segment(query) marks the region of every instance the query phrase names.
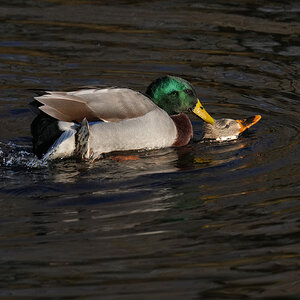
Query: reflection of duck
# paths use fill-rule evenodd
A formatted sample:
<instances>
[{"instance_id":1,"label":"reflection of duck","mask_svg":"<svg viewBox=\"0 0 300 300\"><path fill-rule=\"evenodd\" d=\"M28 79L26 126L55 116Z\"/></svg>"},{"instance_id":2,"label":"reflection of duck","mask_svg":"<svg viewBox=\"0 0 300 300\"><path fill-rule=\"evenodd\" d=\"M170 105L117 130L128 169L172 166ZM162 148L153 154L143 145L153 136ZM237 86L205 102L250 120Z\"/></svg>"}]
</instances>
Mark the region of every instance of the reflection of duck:
<instances>
[{"instance_id":1,"label":"reflection of duck","mask_svg":"<svg viewBox=\"0 0 300 300\"><path fill-rule=\"evenodd\" d=\"M43 112L36 117L31 126L34 152L40 157L53 159L74 156L78 156L86 159L99 157L104 153L115 151L142 149L151 149L186 145L190 140L193 134L191 122L183 112L191 110L205 121L214 124L213 120L200 103L192 86L186 81L180 78L171 76L167 76L159 78L149 85L145 95L127 88L85 89L69 92L48 92L44 95L34 98L43 105L38 108Z\"/></svg>"}]
</instances>

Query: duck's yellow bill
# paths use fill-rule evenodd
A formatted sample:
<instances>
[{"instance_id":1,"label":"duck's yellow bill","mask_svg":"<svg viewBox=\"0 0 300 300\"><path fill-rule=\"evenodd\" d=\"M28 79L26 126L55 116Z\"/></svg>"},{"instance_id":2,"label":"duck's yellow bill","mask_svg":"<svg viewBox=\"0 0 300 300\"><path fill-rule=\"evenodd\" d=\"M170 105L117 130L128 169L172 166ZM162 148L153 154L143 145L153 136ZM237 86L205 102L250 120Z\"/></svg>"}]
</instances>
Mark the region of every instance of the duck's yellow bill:
<instances>
[{"instance_id":1,"label":"duck's yellow bill","mask_svg":"<svg viewBox=\"0 0 300 300\"><path fill-rule=\"evenodd\" d=\"M255 116L240 120L236 120L236 122L238 122L240 126L239 132L241 133L255 124L261 119L261 116L259 115L255 115Z\"/></svg>"},{"instance_id":2,"label":"duck's yellow bill","mask_svg":"<svg viewBox=\"0 0 300 300\"><path fill-rule=\"evenodd\" d=\"M214 119L208 114L199 100L200 99L197 99L197 103L195 107L192 111L194 113L201 118L206 122L212 124L214 124Z\"/></svg>"}]
</instances>

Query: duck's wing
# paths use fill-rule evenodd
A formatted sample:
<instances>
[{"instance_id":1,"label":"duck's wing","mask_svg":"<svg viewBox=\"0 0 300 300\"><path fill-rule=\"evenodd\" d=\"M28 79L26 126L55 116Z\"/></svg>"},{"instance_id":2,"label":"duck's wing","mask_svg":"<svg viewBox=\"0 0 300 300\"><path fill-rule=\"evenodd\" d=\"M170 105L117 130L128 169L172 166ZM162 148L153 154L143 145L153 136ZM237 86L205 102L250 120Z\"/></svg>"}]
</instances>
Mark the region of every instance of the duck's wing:
<instances>
[{"instance_id":1,"label":"duck's wing","mask_svg":"<svg viewBox=\"0 0 300 300\"><path fill-rule=\"evenodd\" d=\"M125 88L114 88L96 89L86 89L69 92L65 92L51 91L41 96L35 97L36 100L44 105L39 107L39 109L58 120L70 122L75 121L80 122L85 118L89 121L96 121L100 120L114 122L139 117L157 108L156 104L150 99L145 96L141 93Z\"/></svg>"}]
</instances>

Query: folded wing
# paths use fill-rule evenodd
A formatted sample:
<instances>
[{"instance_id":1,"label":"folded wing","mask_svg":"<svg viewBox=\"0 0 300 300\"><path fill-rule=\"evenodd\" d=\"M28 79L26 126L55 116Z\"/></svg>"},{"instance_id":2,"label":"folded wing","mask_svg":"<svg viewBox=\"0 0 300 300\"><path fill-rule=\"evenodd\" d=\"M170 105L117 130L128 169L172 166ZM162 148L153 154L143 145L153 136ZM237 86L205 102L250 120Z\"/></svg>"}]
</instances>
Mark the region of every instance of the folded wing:
<instances>
[{"instance_id":1,"label":"folded wing","mask_svg":"<svg viewBox=\"0 0 300 300\"><path fill-rule=\"evenodd\" d=\"M40 106L39 109L51 116L62 121L73 122L71 121L81 122L85 117L89 122L100 120L114 122L139 117L157 108L155 103L141 93L125 88L114 88L98 89L86 89L69 92L61 92L51 91L41 96L35 97L36 100L44 105Z\"/></svg>"}]
</instances>

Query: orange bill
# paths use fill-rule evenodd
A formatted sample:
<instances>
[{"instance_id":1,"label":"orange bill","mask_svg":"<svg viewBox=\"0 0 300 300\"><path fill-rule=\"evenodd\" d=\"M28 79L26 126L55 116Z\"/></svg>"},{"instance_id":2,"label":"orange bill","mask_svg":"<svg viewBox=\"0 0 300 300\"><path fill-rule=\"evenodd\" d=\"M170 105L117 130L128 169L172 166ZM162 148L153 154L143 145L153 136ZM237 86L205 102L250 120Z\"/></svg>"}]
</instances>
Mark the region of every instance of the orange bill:
<instances>
[{"instance_id":1,"label":"orange bill","mask_svg":"<svg viewBox=\"0 0 300 300\"><path fill-rule=\"evenodd\" d=\"M255 115L255 116L240 120L235 120L239 123L240 127L239 132L241 133L255 124L261 119L261 116L259 115Z\"/></svg>"}]
</instances>

